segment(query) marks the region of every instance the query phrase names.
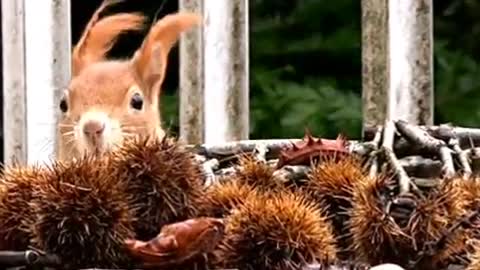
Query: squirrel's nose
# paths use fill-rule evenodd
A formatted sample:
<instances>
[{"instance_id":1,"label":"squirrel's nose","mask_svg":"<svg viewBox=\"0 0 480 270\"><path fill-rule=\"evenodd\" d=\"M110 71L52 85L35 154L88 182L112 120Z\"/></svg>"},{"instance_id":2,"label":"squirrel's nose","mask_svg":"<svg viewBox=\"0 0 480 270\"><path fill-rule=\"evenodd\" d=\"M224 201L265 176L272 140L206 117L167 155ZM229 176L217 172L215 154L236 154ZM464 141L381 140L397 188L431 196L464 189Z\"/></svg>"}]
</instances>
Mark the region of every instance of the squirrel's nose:
<instances>
[{"instance_id":1,"label":"squirrel's nose","mask_svg":"<svg viewBox=\"0 0 480 270\"><path fill-rule=\"evenodd\" d=\"M97 120L90 120L83 125L83 130L84 134L90 137L96 137L101 136L105 129L105 123Z\"/></svg>"}]
</instances>

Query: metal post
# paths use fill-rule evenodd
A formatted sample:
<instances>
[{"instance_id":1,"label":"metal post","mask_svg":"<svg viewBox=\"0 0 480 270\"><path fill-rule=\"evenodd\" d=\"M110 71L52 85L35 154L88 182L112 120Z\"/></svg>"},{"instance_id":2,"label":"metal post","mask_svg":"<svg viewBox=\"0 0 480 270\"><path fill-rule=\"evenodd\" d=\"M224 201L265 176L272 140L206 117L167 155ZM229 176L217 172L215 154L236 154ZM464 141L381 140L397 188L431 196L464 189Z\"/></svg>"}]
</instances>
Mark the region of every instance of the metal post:
<instances>
[{"instance_id":1,"label":"metal post","mask_svg":"<svg viewBox=\"0 0 480 270\"><path fill-rule=\"evenodd\" d=\"M25 60L24 19L24 5L23 0L2 0L2 38L3 46L2 50L3 58L3 112L4 146L4 164L9 165L15 162L21 164L25 164L27 160L27 140L26 111L26 90L25 67Z\"/></svg>"},{"instance_id":2,"label":"metal post","mask_svg":"<svg viewBox=\"0 0 480 270\"><path fill-rule=\"evenodd\" d=\"M180 94L180 118L180 139L189 144L200 144L204 142L204 130L203 81L203 27L200 27L181 34L179 49L179 66L180 70L179 74ZM186 11L202 14L203 8L203 0L179 0L179 10Z\"/></svg>"},{"instance_id":3,"label":"metal post","mask_svg":"<svg viewBox=\"0 0 480 270\"><path fill-rule=\"evenodd\" d=\"M232 0L228 1L204 1L204 44L205 48L204 63L204 76L205 143L218 143L235 140L248 139L249 131L249 35L248 0Z\"/></svg>"},{"instance_id":4,"label":"metal post","mask_svg":"<svg viewBox=\"0 0 480 270\"><path fill-rule=\"evenodd\" d=\"M71 69L70 0L25 0L26 55L27 100L28 158L28 163L49 162L55 155L58 141L56 128L59 112L58 105L61 94L70 80Z\"/></svg>"},{"instance_id":5,"label":"metal post","mask_svg":"<svg viewBox=\"0 0 480 270\"><path fill-rule=\"evenodd\" d=\"M382 125L386 119L387 109L389 83L388 36L388 1L384 0L362 0L362 86L363 134L366 127Z\"/></svg>"},{"instance_id":6,"label":"metal post","mask_svg":"<svg viewBox=\"0 0 480 270\"><path fill-rule=\"evenodd\" d=\"M402 119L412 124L427 125L433 125L434 94L433 85L433 7L432 0L389 0L389 54L390 64L389 113L392 121Z\"/></svg>"}]
</instances>

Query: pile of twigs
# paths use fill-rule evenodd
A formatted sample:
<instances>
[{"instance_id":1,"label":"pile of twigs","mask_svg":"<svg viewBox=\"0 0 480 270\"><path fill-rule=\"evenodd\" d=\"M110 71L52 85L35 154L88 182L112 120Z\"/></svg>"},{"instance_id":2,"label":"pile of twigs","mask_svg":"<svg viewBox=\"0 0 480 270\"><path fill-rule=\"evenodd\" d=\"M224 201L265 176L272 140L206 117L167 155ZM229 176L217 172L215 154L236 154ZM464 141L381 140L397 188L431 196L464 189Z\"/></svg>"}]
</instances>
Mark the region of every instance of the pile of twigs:
<instances>
[{"instance_id":1,"label":"pile of twigs","mask_svg":"<svg viewBox=\"0 0 480 270\"><path fill-rule=\"evenodd\" d=\"M370 174L376 174L382 165L389 165L396 173L403 192L409 190L413 185L430 187L436 179L452 177L456 174L460 174L467 178L473 174L480 172L480 129L457 127L445 124L438 126L415 126L402 121L389 122L385 127L366 128L363 141L349 141L349 151L370 160ZM281 150L303 139L270 139L268 140L250 140L230 142L219 145L202 145L190 146L204 164L204 168L210 182L215 180L218 176L232 173L235 169L235 161L239 154L255 152L258 158L264 159L274 166L278 160L278 156ZM289 178L303 178L308 172L309 166L283 166L277 173Z\"/></svg>"}]
</instances>

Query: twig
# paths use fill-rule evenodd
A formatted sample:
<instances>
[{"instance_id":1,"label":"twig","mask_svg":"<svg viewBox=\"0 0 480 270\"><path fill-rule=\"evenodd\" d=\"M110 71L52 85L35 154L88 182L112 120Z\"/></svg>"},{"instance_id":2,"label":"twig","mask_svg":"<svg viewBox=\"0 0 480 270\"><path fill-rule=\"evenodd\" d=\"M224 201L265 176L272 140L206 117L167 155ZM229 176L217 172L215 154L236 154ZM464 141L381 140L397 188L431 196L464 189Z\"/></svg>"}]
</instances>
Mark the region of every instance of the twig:
<instances>
[{"instance_id":1,"label":"twig","mask_svg":"<svg viewBox=\"0 0 480 270\"><path fill-rule=\"evenodd\" d=\"M427 178L433 178L435 179L441 177L441 172L443 165L441 161L423 157L419 156L409 156L398 160L400 164L405 170L410 177Z\"/></svg>"},{"instance_id":2,"label":"twig","mask_svg":"<svg viewBox=\"0 0 480 270\"><path fill-rule=\"evenodd\" d=\"M377 151L372 151L372 158L371 165L369 173L369 175L372 179L373 178L377 175L378 171L378 150L380 146L380 143L382 136L383 129L378 129L378 130L373 140L373 144L375 145L375 150Z\"/></svg>"},{"instance_id":3,"label":"twig","mask_svg":"<svg viewBox=\"0 0 480 270\"><path fill-rule=\"evenodd\" d=\"M224 177L229 176L235 174L239 166L233 166L231 167L223 168L217 171L215 171L215 174L218 176Z\"/></svg>"},{"instance_id":4,"label":"twig","mask_svg":"<svg viewBox=\"0 0 480 270\"><path fill-rule=\"evenodd\" d=\"M455 170L453 160L451 153L452 153L451 149L445 146L440 148L440 152L439 154L441 159L443 163L443 166L442 171L446 172L445 173L445 177L450 178L454 176L455 174Z\"/></svg>"},{"instance_id":5,"label":"twig","mask_svg":"<svg viewBox=\"0 0 480 270\"><path fill-rule=\"evenodd\" d=\"M255 159L266 162L266 155L268 151L268 148L264 145L263 145L259 144L261 145L256 145L255 150Z\"/></svg>"},{"instance_id":6,"label":"twig","mask_svg":"<svg viewBox=\"0 0 480 270\"><path fill-rule=\"evenodd\" d=\"M219 145L210 145L206 144L200 145L187 145L187 148L191 148L195 152L201 155L209 157L234 155L247 152L252 152L258 145L262 145L266 146L269 152L278 152L282 149L286 147L290 147L293 142L299 142L303 139L268 139L266 140L244 140L229 142Z\"/></svg>"},{"instance_id":7,"label":"twig","mask_svg":"<svg viewBox=\"0 0 480 270\"><path fill-rule=\"evenodd\" d=\"M53 255L49 255L41 254L39 252L31 250L25 251L0 251L0 265L7 267L24 266L57 266L62 265L58 257Z\"/></svg>"},{"instance_id":8,"label":"twig","mask_svg":"<svg viewBox=\"0 0 480 270\"><path fill-rule=\"evenodd\" d=\"M208 158L219 158L227 156L237 155L243 153L249 152L249 153L253 152L256 148L263 147L267 150L266 159L278 158L278 155L281 150L286 147L291 147L293 141L297 143L302 141L302 139L268 139L266 140L245 140L229 142L219 145L209 145L205 144L201 145L188 145L187 148L200 155L206 156ZM368 155L375 148L372 142L365 142L361 143L353 140L349 142L349 150L353 153L363 156Z\"/></svg>"},{"instance_id":9,"label":"twig","mask_svg":"<svg viewBox=\"0 0 480 270\"><path fill-rule=\"evenodd\" d=\"M208 160L207 159L206 157L201 155L195 154L194 157L195 161L200 162L198 163L202 163Z\"/></svg>"},{"instance_id":10,"label":"twig","mask_svg":"<svg viewBox=\"0 0 480 270\"><path fill-rule=\"evenodd\" d=\"M266 139L264 140L245 140L229 142L216 145L211 144L193 145L187 145L186 148L191 151L208 159L215 158L219 159L220 163L230 160L236 160L236 155L244 153L252 153L257 146L263 146L267 148L266 159L268 160L278 158L281 149L285 147L291 147L292 142L299 142L303 139ZM429 155L411 143L408 143L405 139L401 138L394 141L393 149L397 157L403 157L411 155ZM350 152L363 157L366 157L375 151L375 143L372 141L360 142L356 140L350 140L348 148Z\"/></svg>"},{"instance_id":11,"label":"twig","mask_svg":"<svg viewBox=\"0 0 480 270\"><path fill-rule=\"evenodd\" d=\"M216 182L216 176L214 172L215 169L218 168L219 164L219 161L216 159L210 159L202 164L202 168L204 172L205 176L205 181L204 185L207 187L211 185Z\"/></svg>"},{"instance_id":12,"label":"twig","mask_svg":"<svg viewBox=\"0 0 480 270\"><path fill-rule=\"evenodd\" d=\"M443 163L443 172L447 178L453 177L455 174L455 170L451 153L451 151L447 144L443 141L435 138L431 136L424 130L416 126L410 124L402 120L397 120L395 123L396 128L401 135L408 141L412 144L415 144L420 146L427 151L433 153L437 153L440 157Z\"/></svg>"},{"instance_id":13,"label":"twig","mask_svg":"<svg viewBox=\"0 0 480 270\"><path fill-rule=\"evenodd\" d=\"M302 266L301 270L365 270L370 269L370 267L364 264L357 263L353 262L342 262L332 265L326 265L315 263L308 264L304 266ZM229 269L227 270L231 270L233 269ZM223 270L225 269L220 269ZM396 270L398 269L393 269Z\"/></svg>"},{"instance_id":14,"label":"twig","mask_svg":"<svg viewBox=\"0 0 480 270\"><path fill-rule=\"evenodd\" d=\"M435 138L440 139L446 142L453 138L457 138L459 140L460 146L462 149L471 147L472 142L474 147L480 146L480 129L463 127L453 126L449 124L443 124L436 126L427 126L421 125L417 127L425 131L430 135ZM376 132L381 126L375 127L366 127L364 136L365 140L372 140Z\"/></svg>"},{"instance_id":15,"label":"twig","mask_svg":"<svg viewBox=\"0 0 480 270\"><path fill-rule=\"evenodd\" d=\"M278 181L283 182L295 182L302 179L306 179L310 171L310 167L308 166L293 166L287 165L280 168L282 169L276 170L273 174L273 178Z\"/></svg>"},{"instance_id":16,"label":"twig","mask_svg":"<svg viewBox=\"0 0 480 270\"><path fill-rule=\"evenodd\" d=\"M400 194L408 193L410 189L411 182L406 172L400 164L393 151L393 146L395 131L395 124L391 121L387 121L384 130L383 139L382 150L385 154L385 156L392 168L395 172L398 178L400 189Z\"/></svg>"},{"instance_id":17,"label":"twig","mask_svg":"<svg viewBox=\"0 0 480 270\"><path fill-rule=\"evenodd\" d=\"M449 143L457 155L463 170L463 177L464 179L468 179L471 175L472 174L472 170L470 165L468 159L467 153L465 152L460 148L458 139L450 139Z\"/></svg>"},{"instance_id":18,"label":"twig","mask_svg":"<svg viewBox=\"0 0 480 270\"><path fill-rule=\"evenodd\" d=\"M433 180L434 179L424 178L420 178L414 177L416 178L410 178L417 187L426 188L431 188L437 186L437 181Z\"/></svg>"},{"instance_id":19,"label":"twig","mask_svg":"<svg viewBox=\"0 0 480 270\"><path fill-rule=\"evenodd\" d=\"M476 175L480 170L480 148L478 147L474 148L468 149L467 150L463 150L469 160L470 160L471 164L472 173Z\"/></svg>"},{"instance_id":20,"label":"twig","mask_svg":"<svg viewBox=\"0 0 480 270\"><path fill-rule=\"evenodd\" d=\"M437 247L445 243L448 239L450 236L454 235L454 231L461 227L466 227L471 226L472 221L479 216L477 211L470 212L472 213L467 214L462 218L447 229L443 231L440 237L435 241L431 243L427 243L426 245L429 252L428 253L430 256L436 254L434 253L439 251L433 251L433 247Z\"/></svg>"},{"instance_id":21,"label":"twig","mask_svg":"<svg viewBox=\"0 0 480 270\"><path fill-rule=\"evenodd\" d=\"M443 245L445 245L448 240L453 236L455 236L454 232L461 227L467 227L471 226L471 222L478 217L478 212L474 211L464 215L460 220L453 224L448 228L443 230L440 236L436 240L427 242L424 245L421 251L417 254L418 256L416 260L414 261L412 266L414 269L417 268L418 263L425 257L429 257L434 256Z\"/></svg>"}]
</instances>

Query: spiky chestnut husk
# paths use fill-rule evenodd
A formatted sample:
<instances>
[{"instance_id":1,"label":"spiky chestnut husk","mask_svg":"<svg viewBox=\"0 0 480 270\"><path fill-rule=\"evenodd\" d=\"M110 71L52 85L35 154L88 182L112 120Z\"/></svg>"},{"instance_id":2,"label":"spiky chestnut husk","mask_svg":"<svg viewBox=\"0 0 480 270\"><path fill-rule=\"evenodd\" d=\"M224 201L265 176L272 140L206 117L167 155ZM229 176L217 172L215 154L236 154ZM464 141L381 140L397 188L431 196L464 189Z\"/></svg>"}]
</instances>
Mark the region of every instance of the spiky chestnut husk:
<instances>
[{"instance_id":1,"label":"spiky chestnut husk","mask_svg":"<svg viewBox=\"0 0 480 270\"><path fill-rule=\"evenodd\" d=\"M146 241L156 236L159 232L161 227L165 225L197 216L198 210L195 203L203 194L203 173L200 164L194 159L194 155L186 149L173 138L165 137L160 140L146 137L129 139L115 151L111 153L113 166L116 170L115 174L126 183L127 193L132 195L130 205L136 209L134 226L136 234L136 239Z\"/></svg>"},{"instance_id":2,"label":"spiky chestnut husk","mask_svg":"<svg viewBox=\"0 0 480 270\"><path fill-rule=\"evenodd\" d=\"M245 183L240 183L237 181L231 181L231 179L220 179L219 181L210 186L206 190L206 195L198 199L199 212L199 216L207 216L220 218L224 218L231 214L232 210L240 206L251 196L256 196L260 193L255 188ZM176 266L176 270L191 270L189 269L204 270L210 269L215 260L213 251L201 256L197 256L180 265Z\"/></svg>"},{"instance_id":3,"label":"spiky chestnut husk","mask_svg":"<svg viewBox=\"0 0 480 270\"><path fill-rule=\"evenodd\" d=\"M420 200L409 222L409 229L410 233L417 245L417 254L422 256L418 259L417 266L422 269L440 269L445 267L452 263L460 263L466 255L468 250L467 239L473 238L472 231L464 228L463 223L470 212L468 208L473 201L467 196L471 193L479 190L477 182L458 178L444 181L438 186L431 190L426 198Z\"/></svg>"},{"instance_id":4,"label":"spiky chestnut husk","mask_svg":"<svg viewBox=\"0 0 480 270\"><path fill-rule=\"evenodd\" d=\"M281 192L273 196L267 196L261 195L251 196L241 205L235 209L231 215L226 218L226 225L225 236L215 252L216 264L217 268L258 269L293 269L305 263L317 262L323 265L332 263L336 261L336 244L331 225L326 219L323 212L314 202L309 200L300 193Z\"/></svg>"},{"instance_id":5,"label":"spiky chestnut husk","mask_svg":"<svg viewBox=\"0 0 480 270\"><path fill-rule=\"evenodd\" d=\"M285 187L284 183L276 180L274 176L275 168L269 165L265 161L257 160L254 156L246 154L242 154L238 161L239 165L234 174L227 176L228 180L224 180L226 181L239 182L237 183L249 185L260 191L265 191L269 192L277 190L283 190Z\"/></svg>"},{"instance_id":6,"label":"spiky chestnut husk","mask_svg":"<svg viewBox=\"0 0 480 270\"><path fill-rule=\"evenodd\" d=\"M207 188L204 196L198 199L197 203L199 207L199 215L221 218L229 215L232 209L242 204L246 200L248 196L256 195L256 190L251 186L247 184L243 184L236 181L231 181L226 178L215 183Z\"/></svg>"},{"instance_id":7,"label":"spiky chestnut husk","mask_svg":"<svg viewBox=\"0 0 480 270\"><path fill-rule=\"evenodd\" d=\"M391 196L391 178L382 175L375 178L367 178L363 181L357 184L354 190L352 202L352 207L349 211L350 218L348 224L352 239L352 245L351 249L359 261L374 265L385 263L393 263L401 265L405 267L409 262L405 255L411 250L411 238L407 233L406 224L399 224L399 222L386 212L386 205L394 199Z\"/></svg>"},{"instance_id":8,"label":"spiky chestnut husk","mask_svg":"<svg viewBox=\"0 0 480 270\"><path fill-rule=\"evenodd\" d=\"M468 263L465 268L465 270L480 270L480 243L479 239L474 239L476 240L470 240L471 244L471 249L470 249L467 257L468 259Z\"/></svg>"},{"instance_id":9,"label":"spiky chestnut husk","mask_svg":"<svg viewBox=\"0 0 480 270\"><path fill-rule=\"evenodd\" d=\"M110 163L107 158L101 160L93 157L85 157L69 162L56 162L48 167L48 171L34 193L34 199L30 204L35 213L35 221L32 225L32 230L35 236L32 241L34 246L50 254L56 254L62 262L62 267L68 269L91 268L109 268L128 267L130 263L128 252L124 246L124 240L134 237L132 224L133 216L128 203L128 194L124 192L124 182L111 173Z\"/></svg>"},{"instance_id":10,"label":"spiky chestnut husk","mask_svg":"<svg viewBox=\"0 0 480 270\"><path fill-rule=\"evenodd\" d=\"M43 178L40 175L45 172L40 166L24 166L15 165L4 168L3 173L0 179L0 240L0 250L27 250L33 236L29 225L34 221L34 214L33 209L29 206L29 202L33 199L33 192L37 187Z\"/></svg>"},{"instance_id":11,"label":"spiky chestnut husk","mask_svg":"<svg viewBox=\"0 0 480 270\"><path fill-rule=\"evenodd\" d=\"M318 163L312 165L312 169L308 176L308 180L302 188L311 197L318 203L324 205L327 210L329 220L333 223L336 235L341 247L340 256L345 259L350 256L348 246L351 244L348 235L348 229L344 224L348 218L348 214L347 210L352 207L352 198L355 186L359 183L365 181L367 173L362 164L362 161L357 157L353 155L345 156L340 159L331 157L322 158Z\"/></svg>"}]
</instances>

